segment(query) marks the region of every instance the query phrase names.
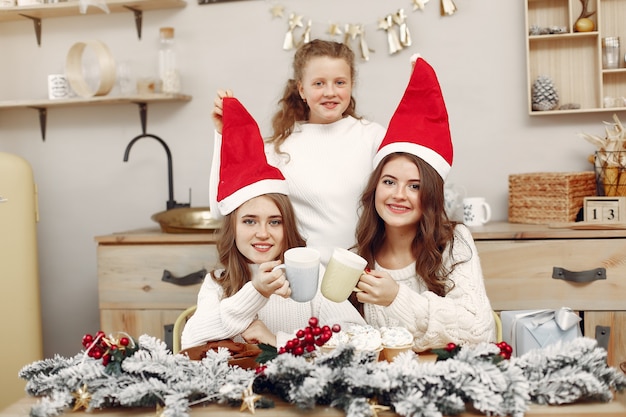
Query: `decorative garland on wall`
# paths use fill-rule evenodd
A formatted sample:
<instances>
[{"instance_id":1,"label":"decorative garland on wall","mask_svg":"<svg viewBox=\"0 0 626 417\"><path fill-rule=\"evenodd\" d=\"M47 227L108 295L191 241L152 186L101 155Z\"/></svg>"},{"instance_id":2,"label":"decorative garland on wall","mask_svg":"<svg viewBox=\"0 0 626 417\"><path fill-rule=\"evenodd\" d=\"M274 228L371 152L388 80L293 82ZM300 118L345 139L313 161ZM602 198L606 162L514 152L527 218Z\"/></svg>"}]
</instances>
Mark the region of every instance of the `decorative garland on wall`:
<instances>
[{"instance_id":1,"label":"decorative garland on wall","mask_svg":"<svg viewBox=\"0 0 626 417\"><path fill-rule=\"evenodd\" d=\"M366 38L366 29L374 25L361 23L342 23L337 20L332 20L326 24L317 22L296 11L287 11L285 6L279 3L274 3L269 10L273 18L287 19L287 31L284 38L283 50L292 50L304 43L308 43L311 39L311 33L314 27L326 26L324 33L337 41L341 39L343 43L351 46L356 45L363 60L368 61L372 51L369 47ZM395 54L410 46L412 42L407 23L408 16L402 7L395 12L391 12L380 18L376 24L376 28L385 32L389 54ZM452 16L457 10L454 0L440 0L440 6L441 16ZM430 0L410 0L414 11L423 10Z\"/></svg>"},{"instance_id":2,"label":"decorative garland on wall","mask_svg":"<svg viewBox=\"0 0 626 417\"><path fill-rule=\"evenodd\" d=\"M290 354L280 354L254 371L227 364L231 353L226 349L210 350L202 361L193 361L183 354L172 355L163 341L143 334L136 343L126 337L106 338L99 333L95 339L83 340L83 345L95 345L106 349L103 354L90 349L70 358L60 356L31 363L18 373L26 382L26 393L42 398L30 409L31 417L54 417L70 409L88 411L118 407L149 407L156 410L156 417L188 417L192 405L214 403L228 404L253 413L256 408L271 408L275 403L263 394L270 394L303 409L309 409L317 405L330 406L343 410L347 417L376 416L378 411L389 409L402 416L429 417L461 414L469 406L484 415L522 417L531 403L556 405L584 401L609 402L613 397L613 391L623 392L626 388L626 375L606 364L607 353L593 339L581 338L531 351L517 358L502 360L500 347L485 343L471 347L460 347L447 359L435 362L420 361L411 353L401 353L393 362L377 361L372 353L358 353L349 345L340 346L331 353L309 357ZM104 365L105 355L112 355Z\"/></svg>"}]
</instances>

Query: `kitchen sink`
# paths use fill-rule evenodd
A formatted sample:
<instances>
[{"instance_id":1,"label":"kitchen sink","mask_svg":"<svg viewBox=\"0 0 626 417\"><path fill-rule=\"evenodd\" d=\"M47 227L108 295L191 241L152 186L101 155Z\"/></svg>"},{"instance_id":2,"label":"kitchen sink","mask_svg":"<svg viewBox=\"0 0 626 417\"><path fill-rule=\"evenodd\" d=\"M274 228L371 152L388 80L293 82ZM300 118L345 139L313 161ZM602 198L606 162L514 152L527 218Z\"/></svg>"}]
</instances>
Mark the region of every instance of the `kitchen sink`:
<instances>
[{"instance_id":1,"label":"kitchen sink","mask_svg":"<svg viewBox=\"0 0 626 417\"><path fill-rule=\"evenodd\" d=\"M162 231L166 233L206 233L219 229L221 225L221 220L214 220L211 216L209 207L182 207L160 212L152 215L151 219L160 224Z\"/></svg>"}]
</instances>

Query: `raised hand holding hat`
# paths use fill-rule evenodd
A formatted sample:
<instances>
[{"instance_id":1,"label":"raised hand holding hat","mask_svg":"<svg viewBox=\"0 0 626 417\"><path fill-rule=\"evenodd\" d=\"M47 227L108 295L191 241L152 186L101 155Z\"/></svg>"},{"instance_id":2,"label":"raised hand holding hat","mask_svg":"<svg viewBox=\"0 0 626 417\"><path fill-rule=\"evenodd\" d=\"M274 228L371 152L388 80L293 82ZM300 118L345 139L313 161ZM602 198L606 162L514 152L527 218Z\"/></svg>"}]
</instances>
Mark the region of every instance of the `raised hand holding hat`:
<instances>
[{"instance_id":1,"label":"raised hand holding hat","mask_svg":"<svg viewBox=\"0 0 626 417\"><path fill-rule=\"evenodd\" d=\"M227 215L252 198L269 193L278 193L288 195L288 186L283 175L279 169L268 164L264 151L264 143L258 125L242 104L234 97L223 97L223 123L220 156L219 179L217 193L217 204L221 215Z\"/></svg>"}]
</instances>

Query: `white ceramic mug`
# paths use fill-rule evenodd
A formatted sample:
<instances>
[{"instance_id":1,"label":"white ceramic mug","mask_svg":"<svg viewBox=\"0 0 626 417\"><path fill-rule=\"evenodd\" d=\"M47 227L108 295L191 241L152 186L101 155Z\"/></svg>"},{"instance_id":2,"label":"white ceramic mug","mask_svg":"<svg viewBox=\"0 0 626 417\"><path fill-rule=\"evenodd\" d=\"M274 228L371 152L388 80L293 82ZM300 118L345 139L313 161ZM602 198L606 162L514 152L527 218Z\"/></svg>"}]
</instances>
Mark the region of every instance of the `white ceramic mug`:
<instances>
[{"instance_id":1,"label":"white ceramic mug","mask_svg":"<svg viewBox=\"0 0 626 417\"><path fill-rule=\"evenodd\" d=\"M491 206L484 200L486 199L482 197L463 198L463 223L468 226L480 226L490 221L491 217Z\"/></svg>"},{"instance_id":2,"label":"white ceramic mug","mask_svg":"<svg viewBox=\"0 0 626 417\"><path fill-rule=\"evenodd\" d=\"M49 74L48 77L48 98L52 100L53 99L62 99L70 97L70 89L68 81L64 74Z\"/></svg>"},{"instance_id":3,"label":"white ceramic mug","mask_svg":"<svg viewBox=\"0 0 626 417\"><path fill-rule=\"evenodd\" d=\"M279 265L273 269L283 268L291 289L291 297L294 301L301 302L307 302L314 298L317 291L319 279L320 252L314 249L305 247L297 247L287 250L284 254L284 264Z\"/></svg>"},{"instance_id":4,"label":"white ceramic mug","mask_svg":"<svg viewBox=\"0 0 626 417\"><path fill-rule=\"evenodd\" d=\"M335 302L342 302L346 300L354 289L367 264L366 260L353 252L342 248L335 248L326 268L322 281L321 288L322 294L328 299Z\"/></svg>"}]
</instances>

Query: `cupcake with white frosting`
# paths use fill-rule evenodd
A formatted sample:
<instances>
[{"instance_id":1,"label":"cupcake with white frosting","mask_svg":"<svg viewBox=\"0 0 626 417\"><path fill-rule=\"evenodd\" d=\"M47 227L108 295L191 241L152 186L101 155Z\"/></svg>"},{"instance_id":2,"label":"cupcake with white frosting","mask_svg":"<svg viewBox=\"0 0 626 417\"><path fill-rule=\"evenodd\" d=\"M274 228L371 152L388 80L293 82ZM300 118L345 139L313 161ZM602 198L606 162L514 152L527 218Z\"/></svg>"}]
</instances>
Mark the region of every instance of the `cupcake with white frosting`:
<instances>
[{"instance_id":1,"label":"cupcake with white frosting","mask_svg":"<svg viewBox=\"0 0 626 417\"><path fill-rule=\"evenodd\" d=\"M404 327L382 327L380 331L383 349L383 356L387 361L392 362L398 354L412 350L414 336Z\"/></svg>"},{"instance_id":2,"label":"cupcake with white frosting","mask_svg":"<svg viewBox=\"0 0 626 417\"><path fill-rule=\"evenodd\" d=\"M377 329L369 325L364 326L360 325L352 324L338 333L333 334L330 340L326 344L322 346L322 351L328 352L340 345L350 344L354 347L356 351L371 352L376 352L380 354L383 348L381 334Z\"/></svg>"}]
</instances>

